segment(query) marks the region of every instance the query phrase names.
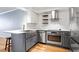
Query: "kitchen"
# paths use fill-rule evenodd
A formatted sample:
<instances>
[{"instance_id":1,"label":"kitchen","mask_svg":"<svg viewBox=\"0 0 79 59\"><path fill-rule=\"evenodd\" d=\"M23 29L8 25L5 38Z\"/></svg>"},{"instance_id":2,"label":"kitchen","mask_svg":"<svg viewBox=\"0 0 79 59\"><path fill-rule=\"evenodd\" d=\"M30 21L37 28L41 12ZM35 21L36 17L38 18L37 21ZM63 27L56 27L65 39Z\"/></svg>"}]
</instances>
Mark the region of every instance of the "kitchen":
<instances>
[{"instance_id":1,"label":"kitchen","mask_svg":"<svg viewBox=\"0 0 79 59\"><path fill-rule=\"evenodd\" d=\"M1 23L0 28L0 37L7 38L7 37L10 38L8 43L10 43L6 45L8 45L10 46L6 47L7 49L8 47L8 52L24 52L28 51L28 52L32 51L36 52L40 51L39 48L37 50L32 48L36 45L40 46L38 45L43 45L43 50L42 52L46 52L49 47L49 46L53 46L56 48L51 49L52 51L50 52L59 52L57 51L60 50L58 51L62 52L79 51L78 40L79 31L78 30L79 26L78 28L79 22L78 23L79 14L78 16L79 10L79 8L77 7L13 7L15 8L11 7L3 7L0 14L0 25ZM77 45L77 49L75 51L74 47L75 49ZM6 44L5 45L4 43L4 47L5 49ZM7 43L8 38L7 40L5 40L6 42ZM62 51L65 49L66 49L66 51ZM48 46L44 46L45 45L50 45ZM57 50L54 49L56 49L58 48L59 49ZM74 45L75 47L72 46ZM40 48L41 50L41 47Z\"/></svg>"}]
</instances>

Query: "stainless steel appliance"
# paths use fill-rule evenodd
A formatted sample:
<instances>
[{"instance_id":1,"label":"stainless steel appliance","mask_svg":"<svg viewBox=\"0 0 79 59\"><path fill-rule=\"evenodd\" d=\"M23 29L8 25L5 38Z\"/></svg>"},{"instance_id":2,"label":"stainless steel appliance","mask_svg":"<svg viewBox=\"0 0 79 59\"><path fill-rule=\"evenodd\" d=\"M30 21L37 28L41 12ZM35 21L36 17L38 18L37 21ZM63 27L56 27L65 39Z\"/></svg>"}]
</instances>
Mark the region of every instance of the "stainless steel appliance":
<instances>
[{"instance_id":1,"label":"stainless steel appliance","mask_svg":"<svg viewBox=\"0 0 79 59\"><path fill-rule=\"evenodd\" d=\"M61 37L61 36L60 32L56 31L49 31L51 32L47 32L47 37L46 35L47 39L46 37L46 43L54 44L61 45L62 44L61 40L62 42Z\"/></svg>"}]
</instances>

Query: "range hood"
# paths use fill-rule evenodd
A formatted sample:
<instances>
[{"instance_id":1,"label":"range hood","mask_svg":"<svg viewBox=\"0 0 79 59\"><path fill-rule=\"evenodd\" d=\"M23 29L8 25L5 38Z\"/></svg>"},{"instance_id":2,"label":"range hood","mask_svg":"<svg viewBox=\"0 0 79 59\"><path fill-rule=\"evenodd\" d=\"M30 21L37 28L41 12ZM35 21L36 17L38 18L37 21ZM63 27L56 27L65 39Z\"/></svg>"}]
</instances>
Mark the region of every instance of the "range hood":
<instances>
[{"instance_id":1,"label":"range hood","mask_svg":"<svg viewBox=\"0 0 79 59\"><path fill-rule=\"evenodd\" d=\"M52 20L58 20L58 10L52 10L51 15Z\"/></svg>"}]
</instances>

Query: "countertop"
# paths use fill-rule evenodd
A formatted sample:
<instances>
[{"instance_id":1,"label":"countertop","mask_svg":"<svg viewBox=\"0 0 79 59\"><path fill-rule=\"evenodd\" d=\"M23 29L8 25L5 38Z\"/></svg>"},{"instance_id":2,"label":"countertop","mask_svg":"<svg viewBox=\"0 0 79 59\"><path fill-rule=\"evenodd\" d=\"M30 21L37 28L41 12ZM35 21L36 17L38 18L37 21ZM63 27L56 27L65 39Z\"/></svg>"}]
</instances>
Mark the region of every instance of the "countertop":
<instances>
[{"instance_id":1,"label":"countertop","mask_svg":"<svg viewBox=\"0 0 79 59\"><path fill-rule=\"evenodd\" d=\"M4 32L13 33L31 33L28 31L34 31L38 30L43 31L71 31L69 30L60 30L48 29L27 29L23 30L19 29L21 30L14 30L6 31Z\"/></svg>"},{"instance_id":2,"label":"countertop","mask_svg":"<svg viewBox=\"0 0 79 59\"><path fill-rule=\"evenodd\" d=\"M43 30L47 31L50 30L55 31L59 31L59 29L51 29L47 28L49 29L23 29L26 30ZM70 29L61 29L61 31L70 31Z\"/></svg>"},{"instance_id":3,"label":"countertop","mask_svg":"<svg viewBox=\"0 0 79 59\"><path fill-rule=\"evenodd\" d=\"M35 30L24 30L18 29L20 30L14 30L6 31L4 32L11 33L31 33L37 31Z\"/></svg>"},{"instance_id":4,"label":"countertop","mask_svg":"<svg viewBox=\"0 0 79 59\"><path fill-rule=\"evenodd\" d=\"M25 31L21 30L9 30L11 31L6 31L4 32L13 33L27 33Z\"/></svg>"}]
</instances>

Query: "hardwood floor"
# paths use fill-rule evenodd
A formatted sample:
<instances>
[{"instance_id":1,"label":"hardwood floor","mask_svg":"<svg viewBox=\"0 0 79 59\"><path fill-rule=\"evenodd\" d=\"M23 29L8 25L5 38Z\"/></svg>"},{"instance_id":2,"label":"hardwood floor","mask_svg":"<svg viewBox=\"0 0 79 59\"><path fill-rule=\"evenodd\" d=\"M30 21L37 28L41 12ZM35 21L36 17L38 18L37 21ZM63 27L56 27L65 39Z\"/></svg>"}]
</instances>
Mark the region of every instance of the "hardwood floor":
<instances>
[{"instance_id":1,"label":"hardwood floor","mask_svg":"<svg viewBox=\"0 0 79 59\"><path fill-rule=\"evenodd\" d=\"M58 47L45 44L37 43L39 44L37 44L28 51L31 52L68 52L70 50L68 49Z\"/></svg>"},{"instance_id":2,"label":"hardwood floor","mask_svg":"<svg viewBox=\"0 0 79 59\"><path fill-rule=\"evenodd\" d=\"M39 44L37 44L30 49L29 52L66 52L70 50L58 47L45 44L37 43ZM7 50L5 51L5 40L7 39L3 38L0 37L0 52L8 52Z\"/></svg>"},{"instance_id":3,"label":"hardwood floor","mask_svg":"<svg viewBox=\"0 0 79 59\"><path fill-rule=\"evenodd\" d=\"M6 39L1 37L0 38L0 52L7 52L9 51L5 50L5 45Z\"/></svg>"}]
</instances>

